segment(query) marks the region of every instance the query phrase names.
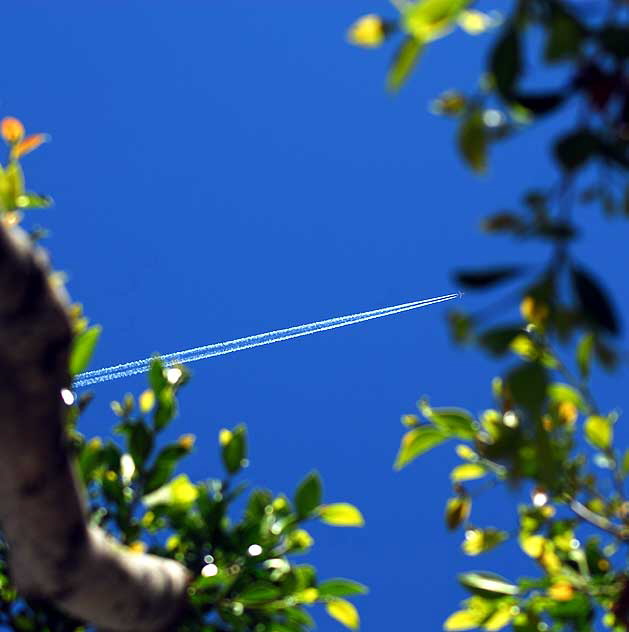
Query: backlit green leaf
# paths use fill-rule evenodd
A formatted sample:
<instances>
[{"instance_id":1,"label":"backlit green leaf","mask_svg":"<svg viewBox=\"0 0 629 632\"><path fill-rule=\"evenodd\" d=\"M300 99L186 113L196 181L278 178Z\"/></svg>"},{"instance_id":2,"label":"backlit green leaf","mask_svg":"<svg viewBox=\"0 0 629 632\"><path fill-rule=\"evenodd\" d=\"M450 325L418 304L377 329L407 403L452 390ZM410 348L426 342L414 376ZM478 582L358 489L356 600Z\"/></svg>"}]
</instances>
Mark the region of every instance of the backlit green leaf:
<instances>
[{"instance_id":1,"label":"backlit green leaf","mask_svg":"<svg viewBox=\"0 0 629 632\"><path fill-rule=\"evenodd\" d=\"M360 626L360 618L357 610L351 603L343 599L336 598L329 601L326 605L326 610L328 614L348 628L356 631Z\"/></svg>"},{"instance_id":2,"label":"backlit green leaf","mask_svg":"<svg viewBox=\"0 0 629 632\"><path fill-rule=\"evenodd\" d=\"M102 330L100 326L96 325L87 329L75 336L72 343L70 353L70 364L69 369L72 376L75 376L85 370L89 364Z\"/></svg>"},{"instance_id":3,"label":"backlit green leaf","mask_svg":"<svg viewBox=\"0 0 629 632\"><path fill-rule=\"evenodd\" d=\"M502 597L506 595L514 596L519 593L518 587L499 575L492 573L481 571L476 572L470 572L459 574L458 579L461 584L473 593L486 598L495 598Z\"/></svg>"},{"instance_id":4,"label":"backlit green leaf","mask_svg":"<svg viewBox=\"0 0 629 632\"><path fill-rule=\"evenodd\" d=\"M406 83L422 52L424 44L420 39L412 36L407 36L403 41L401 45L396 52L389 68L386 81L388 89L392 92L396 92Z\"/></svg>"},{"instance_id":5,"label":"backlit green leaf","mask_svg":"<svg viewBox=\"0 0 629 632\"><path fill-rule=\"evenodd\" d=\"M597 415L592 415L585 420L584 427L585 436L589 443L598 449L605 450L610 447L613 439L613 430L611 421L605 417Z\"/></svg>"},{"instance_id":6,"label":"backlit green leaf","mask_svg":"<svg viewBox=\"0 0 629 632\"><path fill-rule=\"evenodd\" d=\"M400 469L422 454L445 441L447 437L439 430L433 426L423 425L415 428L409 431L403 436L395 464L395 469Z\"/></svg>"},{"instance_id":7,"label":"backlit green leaf","mask_svg":"<svg viewBox=\"0 0 629 632\"><path fill-rule=\"evenodd\" d=\"M359 527L364 525L364 519L360 511L355 507L348 503L333 503L335 504L321 505L319 509L319 516L322 522L335 526L354 526Z\"/></svg>"},{"instance_id":8,"label":"backlit green leaf","mask_svg":"<svg viewBox=\"0 0 629 632\"><path fill-rule=\"evenodd\" d=\"M451 472L450 477L453 482L460 482L477 479L482 477L486 474L486 470L484 466L472 463L464 464L455 467Z\"/></svg>"}]
</instances>

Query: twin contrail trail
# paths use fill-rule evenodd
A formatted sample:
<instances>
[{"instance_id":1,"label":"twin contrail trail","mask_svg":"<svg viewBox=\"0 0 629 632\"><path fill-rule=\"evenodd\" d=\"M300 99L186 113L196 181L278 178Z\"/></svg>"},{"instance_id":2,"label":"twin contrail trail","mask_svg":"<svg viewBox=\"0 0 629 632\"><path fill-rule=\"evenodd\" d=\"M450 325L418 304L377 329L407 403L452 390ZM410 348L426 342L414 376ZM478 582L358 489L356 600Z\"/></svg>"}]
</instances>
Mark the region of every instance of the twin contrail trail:
<instances>
[{"instance_id":1,"label":"twin contrail trail","mask_svg":"<svg viewBox=\"0 0 629 632\"><path fill-rule=\"evenodd\" d=\"M311 334L420 308L461 297L461 293L456 293L355 314L343 316L246 337L230 341L210 344L160 356L161 360L165 366L188 363L216 356L274 343ZM76 376L73 383L74 388L82 387L146 372L153 358L142 359L82 373Z\"/></svg>"}]
</instances>

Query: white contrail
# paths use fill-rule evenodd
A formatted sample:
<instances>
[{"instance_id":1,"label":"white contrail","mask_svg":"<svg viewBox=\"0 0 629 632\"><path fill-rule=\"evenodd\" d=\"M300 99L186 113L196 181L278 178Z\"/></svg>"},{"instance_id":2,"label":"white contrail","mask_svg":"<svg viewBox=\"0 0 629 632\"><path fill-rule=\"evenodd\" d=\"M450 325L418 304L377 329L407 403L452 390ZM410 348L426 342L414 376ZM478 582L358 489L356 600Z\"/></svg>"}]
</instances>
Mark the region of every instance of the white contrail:
<instances>
[{"instance_id":1,"label":"white contrail","mask_svg":"<svg viewBox=\"0 0 629 632\"><path fill-rule=\"evenodd\" d=\"M260 334L225 342L216 343L159 356L165 366L188 363L208 358L294 338L395 314L458 298L462 294L456 293L355 314L348 315ZM75 376L73 387L81 387L129 376L147 371L153 358L152 357L85 372Z\"/></svg>"}]
</instances>

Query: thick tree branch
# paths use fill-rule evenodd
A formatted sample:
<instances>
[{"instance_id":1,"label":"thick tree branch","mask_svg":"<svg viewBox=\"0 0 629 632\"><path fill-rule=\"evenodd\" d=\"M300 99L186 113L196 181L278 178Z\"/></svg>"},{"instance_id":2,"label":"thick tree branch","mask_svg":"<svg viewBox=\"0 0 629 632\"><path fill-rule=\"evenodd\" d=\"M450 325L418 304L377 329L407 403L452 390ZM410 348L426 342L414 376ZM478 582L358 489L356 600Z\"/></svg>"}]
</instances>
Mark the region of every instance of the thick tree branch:
<instances>
[{"instance_id":1,"label":"thick tree branch","mask_svg":"<svg viewBox=\"0 0 629 632\"><path fill-rule=\"evenodd\" d=\"M64 410L59 391L70 386L68 363L71 329L65 306L66 298L48 282L48 268L43 252L35 250L21 229L8 229L0 223L0 524L9 546L12 580L24 596L48 599L70 614L104 629L135 632L176 629L175 622L185 605L188 574L184 567L174 561L131 552L110 539L101 530L87 526L82 490L74 475L63 429Z\"/></svg>"}]
</instances>

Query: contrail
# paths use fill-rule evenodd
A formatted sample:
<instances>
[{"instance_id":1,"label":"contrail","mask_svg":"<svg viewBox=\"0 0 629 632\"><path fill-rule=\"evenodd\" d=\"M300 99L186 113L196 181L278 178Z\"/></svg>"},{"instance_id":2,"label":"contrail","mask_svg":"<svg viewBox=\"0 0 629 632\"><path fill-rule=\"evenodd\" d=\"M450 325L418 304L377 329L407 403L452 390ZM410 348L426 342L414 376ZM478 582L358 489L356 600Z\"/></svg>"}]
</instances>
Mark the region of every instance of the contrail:
<instances>
[{"instance_id":1,"label":"contrail","mask_svg":"<svg viewBox=\"0 0 629 632\"><path fill-rule=\"evenodd\" d=\"M159 356L165 366L188 363L216 356L274 343L311 334L420 308L461 297L461 293L456 293L355 314L343 316L264 333L229 341L202 346ZM72 384L76 388L147 372L153 357L142 359L82 373L76 376Z\"/></svg>"}]
</instances>

